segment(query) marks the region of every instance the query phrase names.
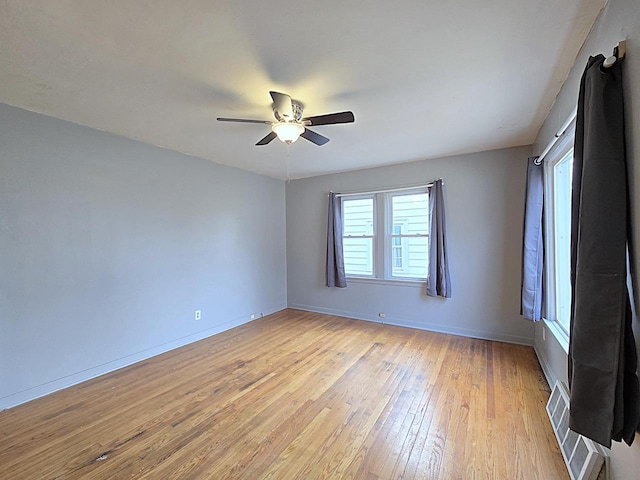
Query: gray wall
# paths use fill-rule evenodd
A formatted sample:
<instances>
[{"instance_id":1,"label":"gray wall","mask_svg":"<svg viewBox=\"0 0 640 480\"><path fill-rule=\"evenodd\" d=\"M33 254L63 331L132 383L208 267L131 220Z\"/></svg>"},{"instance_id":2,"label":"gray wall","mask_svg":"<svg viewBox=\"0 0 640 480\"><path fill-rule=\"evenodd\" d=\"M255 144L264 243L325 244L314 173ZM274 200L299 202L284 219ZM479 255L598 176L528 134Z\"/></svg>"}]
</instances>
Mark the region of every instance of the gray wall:
<instances>
[{"instance_id":1,"label":"gray wall","mask_svg":"<svg viewBox=\"0 0 640 480\"><path fill-rule=\"evenodd\" d=\"M136 361L247 322L252 313L269 313L286 308L285 183L151 146L48 117L0 104L0 408L8 407ZM202 320L194 321L195 309L202 309Z\"/></svg>"},{"instance_id":2,"label":"gray wall","mask_svg":"<svg viewBox=\"0 0 640 480\"><path fill-rule=\"evenodd\" d=\"M533 325L519 317L520 259L526 159L530 152L528 147L495 151L409 163L291 181L287 186L287 235L288 299L290 307L341 315L379 322L378 312L387 314L384 322L477 337L527 344L533 343ZM441 177L445 180L445 196L453 296L449 299L427 298L423 286L405 286L351 281L346 289L324 287L327 214L327 195L328 191L347 192L424 183Z\"/></svg>"},{"instance_id":3,"label":"gray wall","mask_svg":"<svg viewBox=\"0 0 640 480\"><path fill-rule=\"evenodd\" d=\"M635 259L634 268L637 276L640 272L640 3L636 0L610 0L589 35L583 48L539 134L534 147L535 153L540 153L576 106L580 79L589 56L602 53L606 56L610 55L614 46L622 39L627 39L628 54L625 59L624 72L628 153L634 240L632 249ZM547 329L544 341L542 335L543 323L536 327L535 347L548 379L553 383L557 378L566 382L567 357L565 351ZM640 435L637 435L634 445L630 448L623 444L614 444L611 454L612 475L614 480L637 478L640 471ZM640 324L636 316L634 323L636 342L640 351ZM636 293L636 311L640 311L637 299L640 295Z\"/></svg>"}]
</instances>

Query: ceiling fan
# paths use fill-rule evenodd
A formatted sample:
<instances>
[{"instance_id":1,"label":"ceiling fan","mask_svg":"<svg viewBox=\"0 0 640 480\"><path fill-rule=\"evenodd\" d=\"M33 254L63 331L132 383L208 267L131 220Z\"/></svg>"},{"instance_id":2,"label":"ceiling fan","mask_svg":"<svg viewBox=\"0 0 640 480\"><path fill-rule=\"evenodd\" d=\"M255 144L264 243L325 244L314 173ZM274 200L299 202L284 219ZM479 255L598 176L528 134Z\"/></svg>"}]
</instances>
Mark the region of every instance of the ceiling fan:
<instances>
[{"instance_id":1,"label":"ceiling fan","mask_svg":"<svg viewBox=\"0 0 640 480\"><path fill-rule=\"evenodd\" d=\"M217 118L218 121L247 123L258 123L270 125L272 131L258 142L256 146L266 145L277 137L285 143L291 144L301 137L319 146L326 144L330 139L308 129L309 126L329 125L333 124L350 123L355 121L354 113L347 111L307 117L302 117L304 106L301 102L292 99L289 95L277 92L269 91L273 101L273 109L276 122L269 121L227 118Z\"/></svg>"}]
</instances>

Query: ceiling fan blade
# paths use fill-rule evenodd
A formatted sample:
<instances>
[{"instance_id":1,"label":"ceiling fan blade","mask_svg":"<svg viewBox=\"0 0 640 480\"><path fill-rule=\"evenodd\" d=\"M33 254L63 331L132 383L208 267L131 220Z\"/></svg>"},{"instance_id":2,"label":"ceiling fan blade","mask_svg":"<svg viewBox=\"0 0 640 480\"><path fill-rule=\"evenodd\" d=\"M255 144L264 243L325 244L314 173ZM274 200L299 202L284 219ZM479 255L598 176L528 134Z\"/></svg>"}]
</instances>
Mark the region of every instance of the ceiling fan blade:
<instances>
[{"instance_id":1,"label":"ceiling fan blade","mask_svg":"<svg viewBox=\"0 0 640 480\"><path fill-rule=\"evenodd\" d=\"M306 139L319 146L323 145L330 141L330 139L314 132L305 127L305 130L300 136Z\"/></svg>"},{"instance_id":2,"label":"ceiling fan blade","mask_svg":"<svg viewBox=\"0 0 640 480\"><path fill-rule=\"evenodd\" d=\"M307 125L313 126L334 124L351 123L355 121L354 114L350 111L341 112L321 115L303 118L301 122L311 122Z\"/></svg>"},{"instance_id":3,"label":"ceiling fan blade","mask_svg":"<svg viewBox=\"0 0 640 480\"><path fill-rule=\"evenodd\" d=\"M217 119L218 121L229 122L249 123L253 123L266 124L270 125L273 123L269 121L256 120L244 119L226 118L218 117Z\"/></svg>"},{"instance_id":4,"label":"ceiling fan blade","mask_svg":"<svg viewBox=\"0 0 640 480\"><path fill-rule=\"evenodd\" d=\"M257 143L256 142L256 146L259 146L266 145L276 138L278 136L273 132L271 132L263 138Z\"/></svg>"},{"instance_id":5,"label":"ceiling fan blade","mask_svg":"<svg viewBox=\"0 0 640 480\"><path fill-rule=\"evenodd\" d=\"M291 98L290 96L279 92L270 91L271 96L276 110L282 118L291 119L293 118L293 108Z\"/></svg>"}]
</instances>

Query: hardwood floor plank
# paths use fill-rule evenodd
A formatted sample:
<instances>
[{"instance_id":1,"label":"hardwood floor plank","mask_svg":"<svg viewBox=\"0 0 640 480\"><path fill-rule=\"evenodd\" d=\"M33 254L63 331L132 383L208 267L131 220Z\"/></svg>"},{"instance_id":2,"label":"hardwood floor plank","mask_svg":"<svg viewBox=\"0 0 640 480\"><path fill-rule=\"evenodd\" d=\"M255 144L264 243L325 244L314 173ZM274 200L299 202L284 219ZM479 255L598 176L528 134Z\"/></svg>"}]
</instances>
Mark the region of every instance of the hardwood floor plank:
<instances>
[{"instance_id":1,"label":"hardwood floor plank","mask_svg":"<svg viewBox=\"0 0 640 480\"><path fill-rule=\"evenodd\" d=\"M156 479L161 478L272 479L452 479L519 478L528 479L569 478L544 409L549 392L532 348L377 324L289 309L0 413L0 479Z\"/></svg>"}]
</instances>

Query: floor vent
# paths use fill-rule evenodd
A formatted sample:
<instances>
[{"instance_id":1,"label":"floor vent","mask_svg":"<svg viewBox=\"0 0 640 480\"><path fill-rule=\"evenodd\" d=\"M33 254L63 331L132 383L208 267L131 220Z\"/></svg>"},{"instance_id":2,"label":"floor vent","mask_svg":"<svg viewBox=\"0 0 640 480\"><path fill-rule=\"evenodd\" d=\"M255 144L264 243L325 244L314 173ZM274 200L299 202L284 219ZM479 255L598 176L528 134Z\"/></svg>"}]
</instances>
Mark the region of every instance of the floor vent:
<instances>
[{"instance_id":1,"label":"floor vent","mask_svg":"<svg viewBox=\"0 0 640 480\"><path fill-rule=\"evenodd\" d=\"M572 480L607 480L608 462L608 457L603 447L589 439L578 434L569 429L569 395L566 386L560 382L556 382L546 407L553 429Z\"/></svg>"}]
</instances>

